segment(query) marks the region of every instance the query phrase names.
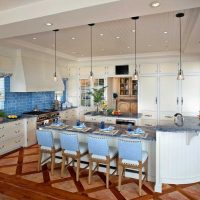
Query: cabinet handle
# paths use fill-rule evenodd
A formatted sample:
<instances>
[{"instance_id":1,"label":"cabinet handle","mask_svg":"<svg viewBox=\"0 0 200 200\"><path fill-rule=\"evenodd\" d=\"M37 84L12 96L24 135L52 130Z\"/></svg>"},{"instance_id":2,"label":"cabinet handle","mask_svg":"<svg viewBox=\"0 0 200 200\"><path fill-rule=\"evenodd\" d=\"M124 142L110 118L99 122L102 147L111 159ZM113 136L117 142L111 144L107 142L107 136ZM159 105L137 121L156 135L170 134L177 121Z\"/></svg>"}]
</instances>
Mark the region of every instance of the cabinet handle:
<instances>
[{"instance_id":1,"label":"cabinet handle","mask_svg":"<svg viewBox=\"0 0 200 200\"><path fill-rule=\"evenodd\" d=\"M177 106L179 103L179 97L177 97Z\"/></svg>"},{"instance_id":2,"label":"cabinet handle","mask_svg":"<svg viewBox=\"0 0 200 200\"><path fill-rule=\"evenodd\" d=\"M145 124L145 126L154 126L151 124Z\"/></svg>"},{"instance_id":3,"label":"cabinet handle","mask_svg":"<svg viewBox=\"0 0 200 200\"><path fill-rule=\"evenodd\" d=\"M144 115L144 116L148 117L152 117L152 115L148 114Z\"/></svg>"},{"instance_id":4,"label":"cabinet handle","mask_svg":"<svg viewBox=\"0 0 200 200\"><path fill-rule=\"evenodd\" d=\"M155 103L157 104L157 96L155 99Z\"/></svg>"},{"instance_id":5,"label":"cabinet handle","mask_svg":"<svg viewBox=\"0 0 200 200\"><path fill-rule=\"evenodd\" d=\"M181 105L183 105L183 96L181 99Z\"/></svg>"}]
</instances>

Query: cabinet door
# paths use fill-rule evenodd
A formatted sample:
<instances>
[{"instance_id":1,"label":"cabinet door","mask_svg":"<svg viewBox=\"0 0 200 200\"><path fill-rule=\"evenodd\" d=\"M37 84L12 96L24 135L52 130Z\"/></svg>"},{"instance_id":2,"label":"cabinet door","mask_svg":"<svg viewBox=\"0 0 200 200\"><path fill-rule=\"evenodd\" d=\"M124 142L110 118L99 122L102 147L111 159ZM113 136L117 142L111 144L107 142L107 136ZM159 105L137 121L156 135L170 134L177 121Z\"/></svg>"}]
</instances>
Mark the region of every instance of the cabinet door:
<instances>
[{"instance_id":1,"label":"cabinet door","mask_svg":"<svg viewBox=\"0 0 200 200\"><path fill-rule=\"evenodd\" d=\"M29 146L35 144L36 144L36 121L38 119L34 118L28 118L27 121L27 146Z\"/></svg>"},{"instance_id":2,"label":"cabinet door","mask_svg":"<svg viewBox=\"0 0 200 200\"><path fill-rule=\"evenodd\" d=\"M178 64L176 63L160 63L159 66L159 71L160 73L164 73L177 74L178 66Z\"/></svg>"},{"instance_id":3,"label":"cabinet door","mask_svg":"<svg viewBox=\"0 0 200 200\"><path fill-rule=\"evenodd\" d=\"M79 66L79 71L80 77L85 77L89 78L90 74L91 68L90 66L81 66L80 68Z\"/></svg>"},{"instance_id":4,"label":"cabinet door","mask_svg":"<svg viewBox=\"0 0 200 200\"><path fill-rule=\"evenodd\" d=\"M155 77L151 76L153 77L140 77L139 82L139 111L141 112L146 110L157 111L157 77Z\"/></svg>"},{"instance_id":5,"label":"cabinet door","mask_svg":"<svg viewBox=\"0 0 200 200\"><path fill-rule=\"evenodd\" d=\"M200 106L200 76L185 76L185 80L182 81L182 98L181 96L182 111L184 115L195 115L199 114Z\"/></svg>"},{"instance_id":6,"label":"cabinet door","mask_svg":"<svg viewBox=\"0 0 200 200\"><path fill-rule=\"evenodd\" d=\"M179 93L178 95L179 87L179 80L178 82L176 76L160 76L159 80L159 84L160 86L159 90L160 98L159 96L160 102L159 100L160 106L160 112L170 112L175 113L179 111L179 109L178 109L180 104Z\"/></svg>"},{"instance_id":7,"label":"cabinet door","mask_svg":"<svg viewBox=\"0 0 200 200\"><path fill-rule=\"evenodd\" d=\"M158 69L158 65L156 64L141 64L139 67L139 71L141 75L144 74L144 75L147 74L153 74L157 73Z\"/></svg>"}]
</instances>

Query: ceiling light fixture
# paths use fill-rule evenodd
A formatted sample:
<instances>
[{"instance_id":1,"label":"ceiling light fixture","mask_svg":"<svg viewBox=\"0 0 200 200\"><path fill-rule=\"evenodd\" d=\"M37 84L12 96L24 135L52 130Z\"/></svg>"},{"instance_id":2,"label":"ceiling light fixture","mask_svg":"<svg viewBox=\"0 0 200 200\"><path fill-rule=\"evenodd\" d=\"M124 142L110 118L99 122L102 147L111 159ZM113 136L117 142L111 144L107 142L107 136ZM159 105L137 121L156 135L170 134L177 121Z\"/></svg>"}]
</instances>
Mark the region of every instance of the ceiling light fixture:
<instances>
[{"instance_id":1,"label":"ceiling light fixture","mask_svg":"<svg viewBox=\"0 0 200 200\"><path fill-rule=\"evenodd\" d=\"M47 26L52 26L54 24L52 23L48 22L44 24Z\"/></svg>"},{"instance_id":2,"label":"ceiling light fixture","mask_svg":"<svg viewBox=\"0 0 200 200\"><path fill-rule=\"evenodd\" d=\"M135 32L135 29L133 29L132 32Z\"/></svg>"},{"instance_id":3,"label":"ceiling light fixture","mask_svg":"<svg viewBox=\"0 0 200 200\"><path fill-rule=\"evenodd\" d=\"M57 43L56 38L57 40L56 35L59 30L60 29L58 29L53 30L55 33L55 66L54 79L55 83L57 80L57 72L56 74L57 65L56 52L57 54L56 49L57 45L56 41Z\"/></svg>"},{"instance_id":4,"label":"ceiling light fixture","mask_svg":"<svg viewBox=\"0 0 200 200\"><path fill-rule=\"evenodd\" d=\"M166 34L169 32L165 31L162 33Z\"/></svg>"},{"instance_id":5,"label":"ceiling light fixture","mask_svg":"<svg viewBox=\"0 0 200 200\"><path fill-rule=\"evenodd\" d=\"M38 38L34 37L31 39L35 40Z\"/></svg>"},{"instance_id":6,"label":"ceiling light fixture","mask_svg":"<svg viewBox=\"0 0 200 200\"><path fill-rule=\"evenodd\" d=\"M90 27L90 43L91 47L90 45L91 49L91 66L90 77L91 84L93 81L94 76L93 78L94 73L93 75L92 64L93 64L92 61L93 61L92 58L93 55L92 54L93 53L92 50L93 45L92 44L93 40L92 36L93 36L92 32L93 26L96 24L92 23L87 25L91 26Z\"/></svg>"},{"instance_id":7,"label":"ceiling light fixture","mask_svg":"<svg viewBox=\"0 0 200 200\"><path fill-rule=\"evenodd\" d=\"M104 34L102 33L100 34L101 38Z\"/></svg>"},{"instance_id":8,"label":"ceiling light fixture","mask_svg":"<svg viewBox=\"0 0 200 200\"><path fill-rule=\"evenodd\" d=\"M70 39L74 40L77 38L73 37Z\"/></svg>"},{"instance_id":9,"label":"ceiling light fixture","mask_svg":"<svg viewBox=\"0 0 200 200\"><path fill-rule=\"evenodd\" d=\"M180 60L179 64L180 68L178 70L177 80L184 80L184 76L182 68L182 57L181 52L182 54L181 38L181 18L184 17L184 13L178 13L177 12L176 17L179 18L180 32Z\"/></svg>"},{"instance_id":10,"label":"ceiling light fixture","mask_svg":"<svg viewBox=\"0 0 200 200\"><path fill-rule=\"evenodd\" d=\"M161 4L157 1L152 2L150 5L152 6L150 7L156 8L154 7L159 7L160 5Z\"/></svg>"},{"instance_id":11,"label":"ceiling light fixture","mask_svg":"<svg viewBox=\"0 0 200 200\"><path fill-rule=\"evenodd\" d=\"M116 36L116 39L120 39L120 36Z\"/></svg>"},{"instance_id":12,"label":"ceiling light fixture","mask_svg":"<svg viewBox=\"0 0 200 200\"><path fill-rule=\"evenodd\" d=\"M140 19L139 18L139 16L134 17L130 18L135 21L135 69L132 79L134 80L138 80L138 75L137 66L136 53L137 52L136 49L137 45L136 47L136 40L137 42L136 37L136 32L137 34L136 30L137 32L136 25L136 20Z\"/></svg>"}]
</instances>

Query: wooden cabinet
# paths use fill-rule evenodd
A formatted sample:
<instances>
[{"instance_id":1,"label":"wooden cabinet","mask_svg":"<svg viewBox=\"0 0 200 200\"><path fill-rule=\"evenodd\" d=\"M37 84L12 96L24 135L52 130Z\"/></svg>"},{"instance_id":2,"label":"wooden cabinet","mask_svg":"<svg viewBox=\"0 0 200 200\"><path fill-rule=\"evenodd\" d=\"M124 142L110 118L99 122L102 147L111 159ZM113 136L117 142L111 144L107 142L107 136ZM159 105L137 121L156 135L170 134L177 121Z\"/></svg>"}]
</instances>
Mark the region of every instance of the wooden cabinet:
<instances>
[{"instance_id":1,"label":"wooden cabinet","mask_svg":"<svg viewBox=\"0 0 200 200\"><path fill-rule=\"evenodd\" d=\"M136 80L132 80L132 78L128 78L129 77L125 78L119 78L119 95L122 96L135 96L137 95L138 85L137 81Z\"/></svg>"},{"instance_id":2,"label":"wooden cabinet","mask_svg":"<svg viewBox=\"0 0 200 200\"><path fill-rule=\"evenodd\" d=\"M24 131L25 133L24 125L24 121L22 120L18 120L13 122L4 123L0 125L0 155L4 154L8 152L16 149L20 147L24 146Z\"/></svg>"}]
</instances>

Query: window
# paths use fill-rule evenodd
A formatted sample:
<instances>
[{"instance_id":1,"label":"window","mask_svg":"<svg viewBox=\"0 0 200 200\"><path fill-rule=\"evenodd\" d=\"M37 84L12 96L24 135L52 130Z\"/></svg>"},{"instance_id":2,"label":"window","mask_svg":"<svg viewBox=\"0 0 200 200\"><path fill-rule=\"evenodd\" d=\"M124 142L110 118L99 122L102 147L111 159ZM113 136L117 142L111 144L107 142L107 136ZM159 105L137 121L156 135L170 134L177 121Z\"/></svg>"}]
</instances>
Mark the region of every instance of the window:
<instances>
[{"instance_id":1,"label":"window","mask_svg":"<svg viewBox=\"0 0 200 200\"><path fill-rule=\"evenodd\" d=\"M5 93L4 82L4 78L0 78L0 110L3 110L4 108Z\"/></svg>"}]
</instances>

